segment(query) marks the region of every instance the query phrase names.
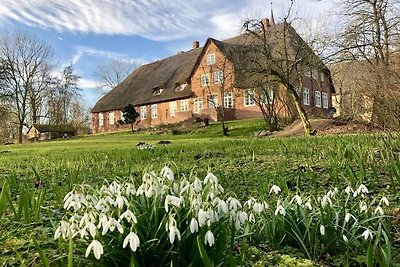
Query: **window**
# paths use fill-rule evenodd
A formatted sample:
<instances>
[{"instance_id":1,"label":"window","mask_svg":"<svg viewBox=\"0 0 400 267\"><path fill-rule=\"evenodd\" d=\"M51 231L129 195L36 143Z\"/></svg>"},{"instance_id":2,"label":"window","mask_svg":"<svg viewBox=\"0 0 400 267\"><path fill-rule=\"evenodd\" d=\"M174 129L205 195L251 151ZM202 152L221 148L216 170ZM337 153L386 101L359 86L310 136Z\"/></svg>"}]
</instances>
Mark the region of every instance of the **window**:
<instances>
[{"instance_id":1,"label":"window","mask_svg":"<svg viewBox=\"0 0 400 267\"><path fill-rule=\"evenodd\" d=\"M217 95L208 95L207 98L208 108L214 108L218 106L218 102Z\"/></svg>"},{"instance_id":2,"label":"window","mask_svg":"<svg viewBox=\"0 0 400 267\"><path fill-rule=\"evenodd\" d=\"M230 93L225 93L224 96L224 107L227 108L232 108L233 106L233 101L232 92L228 92Z\"/></svg>"},{"instance_id":3,"label":"window","mask_svg":"<svg viewBox=\"0 0 400 267\"><path fill-rule=\"evenodd\" d=\"M209 85L210 83L210 75L208 74L203 74L200 76L201 82L201 86L204 87Z\"/></svg>"},{"instance_id":4,"label":"window","mask_svg":"<svg viewBox=\"0 0 400 267\"><path fill-rule=\"evenodd\" d=\"M323 108L328 109L328 94L326 92L322 92L322 104Z\"/></svg>"},{"instance_id":5,"label":"window","mask_svg":"<svg viewBox=\"0 0 400 267\"><path fill-rule=\"evenodd\" d=\"M315 106L317 107L321 107L321 91L315 91Z\"/></svg>"},{"instance_id":6,"label":"window","mask_svg":"<svg viewBox=\"0 0 400 267\"><path fill-rule=\"evenodd\" d=\"M303 88L303 104L306 105L310 105L310 98L309 91L311 91L307 88Z\"/></svg>"},{"instance_id":7,"label":"window","mask_svg":"<svg viewBox=\"0 0 400 267\"><path fill-rule=\"evenodd\" d=\"M189 110L189 106L188 99L184 99L186 100L181 100L180 103L180 110L183 111L187 111Z\"/></svg>"},{"instance_id":8,"label":"window","mask_svg":"<svg viewBox=\"0 0 400 267\"><path fill-rule=\"evenodd\" d=\"M145 106L141 106L140 109L140 119L143 120L147 118L147 107Z\"/></svg>"},{"instance_id":9,"label":"window","mask_svg":"<svg viewBox=\"0 0 400 267\"><path fill-rule=\"evenodd\" d=\"M203 106L203 102L201 97L197 97L199 98L195 98L194 101L194 113L199 113L200 111L201 108L202 110Z\"/></svg>"},{"instance_id":10,"label":"window","mask_svg":"<svg viewBox=\"0 0 400 267\"><path fill-rule=\"evenodd\" d=\"M312 70L311 69L307 67L305 71L305 74L303 74L307 77L310 77L311 79L312 75Z\"/></svg>"},{"instance_id":11,"label":"window","mask_svg":"<svg viewBox=\"0 0 400 267\"><path fill-rule=\"evenodd\" d=\"M153 96L158 96L159 95L163 92L163 88L153 88Z\"/></svg>"},{"instance_id":12,"label":"window","mask_svg":"<svg viewBox=\"0 0 400 267\"><path fill-rule=\"evenodd\" d=\"M151 118L157 118L157 104L153 104L152 106L151 104Z\"/></svg>"},{"instance_id":13,"label":"window","mask_svg":"<svg viewBox=\"0 0 400 267\"><path fill-rule=\"evenodd\" d=\"M214 84L222 84L223 82L223 80L224 76L222 71L218 71L214 72Z\"/></svg>"},{"instance_id":14,"label":"window","mask_svg":"<svg viewBox=\"0 0 400 267\"><path fill-rule=\"evenodd\" d=\"M185 84L181 84L176 87L176 91L182 91L186 88L187 84L188 83L183 83Z\"/></svg>"},{"instance_id":15,"label":"window","mask_svg":"<svg viewBox=\"0 0 400 267\"><path fill-rule=\"evenodd\" d=\"M244 93L244 106L254 106L255 104L255 90L253 89L246 89Z\"/></svg>"},{"instance_id":16,"label":"window","mask_svg":"<svg viewBox=\"0 0 400 267\"><path fill-rule=\"evenodd\" d=\"M169 113L170 117L174 117L177 111L177 102L175 101L171 102L169 104Z\"/></svg>"},{"instance_id":17,"label":"window","mask_svg":"<svg viewBox=\"0 0 400 267\"><path fill-rule=\"evenodd\" d=\"M209 65L215 64L216 60L215 57L215 53L211 53L213 54L208 54L206 58L206 64Z\"/></svg>"},{"instance_id":18,"label":"window","mask_svg":"<svg viewBox=\"0 0 400 267\"><path fill-rule=\"evenodd\" d=\"M123 123L125 120L123 111L120 111L120 119Z\"/></svg>"},{"instance_id":19,"label":"window","mask_svg":"<svg viewBox=\"0 0 400 267\"><path fill-rule=\"evenodd\" d=\"M320 74L320 81L323 82L324 82L325 79L324 74L322 71Z\"/></svg>"},{"instance_id":20,"label":"window","mask_svg":"<svg viewBox=\"0 0 400 267\"><path fill-rule=\"evenodd\" d=\"M114 125L115 121L114 112L109 112L109 116L108 117L109 121L109 125Z\"/></svg>"},{"instance_id":21,"label":"window","mask_svg":"<svg viewBox=\"0 0 400 267\"><path fill-rule=\"evenodd\" d=\"M104 124L104 117L102 113L99 113L98 119L99 121L99 126L103 126Z\"/></svg>"},{"instance_id":22,"label":"window","mask_svg":"<svg viewBox=\"0 0 400 267\"><path fill-rule=\"evenodd\" d=\"M319 72L319 71L314 69L313 71L312 69L312 78L317 81L319 80L319 75L320 77Z\"/></svg>"},{"instance_id":23,"label":"window","mask_svg":"<svg viewBox=\"0 0 400 267\"><path fill-rule=\"evenodd\" d=\"M271 104L273 103L274 97L274 91L271 89L267 90L269 91L263 93L263 98L262 100L264 104L272 105Z\"/></svg>"}]
</instances>

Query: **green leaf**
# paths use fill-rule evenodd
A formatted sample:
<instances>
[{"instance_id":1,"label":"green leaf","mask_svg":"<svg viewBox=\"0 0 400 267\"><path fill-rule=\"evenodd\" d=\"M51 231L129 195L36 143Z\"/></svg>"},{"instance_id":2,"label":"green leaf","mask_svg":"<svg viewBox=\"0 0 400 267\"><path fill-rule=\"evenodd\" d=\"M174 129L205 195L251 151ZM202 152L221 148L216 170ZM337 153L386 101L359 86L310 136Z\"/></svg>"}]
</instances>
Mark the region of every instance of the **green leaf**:
<instances>
[{"instance_id":1,"label":"green leaf","mask_svg":"<svg viewBox=\"0 0 400 267\"><path fill-rule=\"evenodd\" d=\"M203 261L204 266L207 267L212 267L214 266L210 259L209 258L201 240L200 241L200 236L197 236L197 246L201 257Z\"/></svg>"},{"instance_id":2,"label":"green leaf","mask_svg":"<svg viewBox=\"0 0 400 267\"><path fill-rule=\"evenodd\" d=\"M39 256L42 262L45 267L50 267L48 258L46 256L44 253L44 252L39 245L36 239L33 237L32 239L37 250L38 250Z\"/></svg>"}]
</instances>

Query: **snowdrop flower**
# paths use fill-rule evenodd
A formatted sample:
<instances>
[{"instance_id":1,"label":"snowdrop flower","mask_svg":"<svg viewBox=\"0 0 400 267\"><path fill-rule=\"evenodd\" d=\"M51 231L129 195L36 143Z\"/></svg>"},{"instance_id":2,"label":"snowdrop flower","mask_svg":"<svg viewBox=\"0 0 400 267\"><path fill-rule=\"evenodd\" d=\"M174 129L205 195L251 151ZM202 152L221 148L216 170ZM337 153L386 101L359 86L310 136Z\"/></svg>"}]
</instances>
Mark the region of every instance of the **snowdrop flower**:
<instances>
[{"instance_id":1,"label":"snowdrop flower","mask_svg":"<svg viewBox=\"0 0 400 267\"><path fill-rule=\"evenodd\" d=\"M169 195L167 195L164 202L165 210L167 213L169 210L169 204L171 204L176 207L179 207L183 200L184 199L179 198L175 196Z\"/></svg>"},{"instance_id":2,"label":"snowdrop flower","mask_svg":"<svg viewBox=\"0 0 400 267\"><path fill-rule=\"evenodd\" d=\"M128 196L131 195L135 195L136 191L134 185L130 183L128 183L126 189L126 193Z\"/></svg>"},{"instance_id":3,"label":"snowdrop flower","mask_svg":"<svg viewBox=\"0 0 400 267\"><path fill-rule=\"evenodd\" d=\"M355 197L360 194L368 194L369 192L365 185L361 184L358 189L354 192L353 197Z\"/></svg>"},{"instance_id":4,"label":"snowdrop flower","mask_svg":"<svg viewBox=\"0 0 400 267\"><path fill-rule=\"evenodd\" d=\"M173 244L175 240L175 236L176 237L179 239L177 240L181 240L181 235L179 230L176 226L176 221L175 219L171 217L168 224L169 236L170 243Z\"/></svg>"},{"instance_id":5,"label":"snowdrop flower","mask_svg":"<svg viewBox=\"0 0 400 267\"><path fill-rule=\"evenodd\" d=\"M345 218L345 222L348 223L349 222L351 217L352 217L354 216L349 213L346 213Z\"/></svg>"},{"instance_id":6,"label":"snowdrop flower","mask_svg":"<svg viewBox=\"0 0 400 267\"><path fill-rule=\"evenodd\" d=\"M325 229L324 225L321 225L320 227L320 231L321 235L325 235Z\"/></svg>"},{"instance_id":7,"label":"snowdrop flower","mask_svg":"<svg viewBox=\"0 0 400 267\"><path fill-rule=\"evenodd\" d=\"M230 210L236 212L237 209L243 206L241 204L236 198L229 197L227 200L229 207Z\"/></svg>"},{"instance_id":8,"label":"snowdrop flower","mask_svg":"<svg viewBox=\"0 0 400 267\"><path fill-rule=\"evenodd\" d=\"M254 203L253 207L253 211L259 215L264 209L264 205L261 203Z\"/></svg>"},{"instance_id":9,"label":"snowdrop flower","mask_svg":"<svg viewBox=\"0 0 400 267\"><path fill-rule=\"evenodd\" d=\"M329 196L327 195L326 195L322 198L321 205L323 207L324 207L329 203L330 206L332 206L332 202Z\"/></svg>"},{"instance_id":10,"label":"snowdrop flower","mask_svg":"<svg viewBox=\"0 0 400 267\"><path fill-rule=\"evenodd\" d=\"M281 205L278 205L275 211L275 216L279 214L283 215L284 217L286 214L285 208Z\"/></svg>"},{"instance_id":11,"label":"snowdrop flower","mask_svg":"<svg viewBox=\"0 0 400 267\"><path fill-rule=\"evenodd\" d=\"M89 232L93 239L96 235L96 227L94 223L90 222L82 229L81 235L82 237L86 235L86 229L89 229Z\"/></svg>"},{"instance_id":12,"label":"snowdrop flower","mask_svg":"<svg viewBox=\"0 0 400 267\"><path fill-rule=\"evenodd\" d=\"M116 206L120 209L122 209L125 203L127 205L128 202L125 197L121 196L122 195L118 195L114 203L114 206Z\"/></svg>"},{"instance_id":13,"label":"snowdrop flower","mask_svg":"<svg viewBox=\"0 0 400 267\"><path fill-rule=\"evenodd\" d=\"M382 208L380 207L382 206L378 206L375 210L374 213L375 215L379 214L380 215L384 215L384 212Z\"/></svg>"},{"instance_id":14,"label":"snowdrop flower","mask_svg":"<svg viewBox=\"0 0 400 267\"><path fill-rule=\"evenodd\" d=\"M305 205L309 210L312 210L312 206L310 202L308 200Z\"/></svg>"},{"instance_id":15,"label":"snowdrop flower","mask_svg":"<svg viewBox=\"0 0 400 267\"><path fill-rule=\"evenodd\" d=\"M382 203L387 206L389 206L389 202L387 198L386 197L382 197L382 198L379 203L381 206L382 204Z\"/></svg>"},{"instance_id":16,"label":"snowdrop flower","mask_svg":"<svg viewBox=\"0 0 400 267\"><path fill-rule=\"evenodd\" d=\"M123 213L122 213L119 219L121 222L124 218L125 219L129 222L132 222L137 223L137 219L135 215L128 209Z\"/></svg>"},{"instance_id":17,"label":"snowdrop flower","mask_svg":"<svg viewBox=\"0 0 400 267\"><path fill-rule=\"evenodd\" d=\"M162 168L160 175L161 173L162 177L166 178L170 181L173 181L174 179L174 174L173 172L169 167L165 166L164 168L163 166L163 170Z\"/></svg>"},{"instance_id":18,"label":"snowdrop flower","mask_svg":"<svg viewBox=\"0 0 400 267\"><path fill-rule=\"evenodd\" d=\"M208 174L205 178L203 183L206 184L208 183L213 184L218 184L218 179L214 174L210 173L208 173Z\"/></svg>"},{"instance_id":19,"label":"snowdrop flower","mask_svg":"<svg viewBox=\"0 0 400 267\"><path fill-rule=\"evenodd\" d=\"M343 235L342 237L345 242L347 243L348 241L348 237L347 239L346 235Z\"/></svg>"},{"instance_id":20,"label":"snowdrop flower","mask_svg":"<svg viewBox=\"0 0 400 267\"><path fill-rule=\"evenodd\" d=\"M367 205L364 201L360 201L360 211L363 212L367 211L368 210L368 206Z\"/></svg>"},{"instance_id":21,"label":"snowdrop flower","mask_svg":"<svg viewBox=\"0 0 400 267\"><path fill-rule=\"evenodd\" d=\"M100 259L101 255L104 253L102 244L98 241L97 240L93 240L89 245L87 248L85 255L85 257L88 257L92 249L93 249L93 252L96 259Z\"/></svg>"},{"instance_id":22,"label":"snowdrop flower","mask_svg":"<svg viewBox=\"0 0 400 267\"><path fill-rule=\"evenodd\" d=\"M202 184L200 179L196 178L194 182L193 183L193 188L195 192L200 192L202 189Z\"/></svg>"},{"instance_id":23,"label":"snowdrop flower","mask_svg":"<svg viewBox=\"0 0 400 267\"><path fill-rule=\"evenodd\" d=\"M362 235L366 241L367 240L369 239L367 238L371 238L371 240L373 236L372 231L367 228L362 234Z\"/></svg>"},{"instance_id":24,"label":"snowdrop flower","mask_svg":"<svg viewBox=\"0 0 400 267\"><path fill-rule=\"evenodd\" d=\"M302 200L300 196L298 195L294 195L296 196L292 198L291 202L296 201L297 205L301 205L302 204Z\"/></svg>"},{"instance_id":25,"label":"snowdrop flower","mask_svg":"<svg viewBox=\"0 0 400 267\"><path fill-rule=\"evenodd\" d=\"M102 235L105 235L108 231L109 229L112 233L117 227L117 229L121 234L123 233L123 229L121 224L116 220L114 218L110 218L103 228Z\"/></svg>"},{"instance_id":26,"label":"snowdrop flower","mask_svg":"<svg viewBox=\"0 0 400 267\"><path fill-rule=\"evenodd\" d=\"M200 209L198 213L198 220L200 227L204 225L208 218L208 213L202 209Z\"/></svg>"},{"instance_id":27,"label":"snowdrop flower","mask_svg":"<svg viewBox=\"0 0 400 267\"><path fill-rule=\"evenodd\" d=\"M125 248L129 242L130 247L133 252L135 252L140 245L140 241L138 235L136 233L132 232L130 232L126 237L123 242L123 248Z\"/></svg>"},{"instance_id":28,"label":"snowdrop flower","mask_svg":"<svg viewBox=\"0 0 400 267\"><path fill-rule=\"evenodd\" d=\"M149 189L145 191L145 195L147 198L151 198L155 193L155 188L152 183L149 188L147 188Z\"/></svg>"},{"instance_id":29,"label":"snowdrop flower","mask_svg":"<svg viewBox=\"0 0 400 267\"><path fill-rule=\"evenodd\" d=\"M350 194L354 192L351 186L347 186L345 190L345 193L349 195Z\"/></svg>"},{"instance_id":30,"label":"snowdrop flower","mask_svg":"<svg viewBox=\"0 0 400 267\"><path fill-rule=\"evenodd\" d=\"M281 188L279 186L273 185L270 190L269 193L272 194L272 193L277 194L281 191Z\"/></svg>"},{"instance_id":31,"label":"snowdrop flower","mask_svg":"<svg viewBox=\"0 0 400 267\"><path fill-rule=\"evenodd\" d=\"M208 244L211 248L214 245L215 241L215 239L213 233L209 230L208 230L205 236L205 244L209 243Z\"/></svg>"},{"instance_id":32,"label":"snowdrop flower","mask_svg":"<svg viewBox=\"0 0 400 267\"><path fill-rule=\"evenodd\" d=\"M191 233L199 232L198 231L199 226L197 220L194 218L192 218L190 225L190 229Z\"/></svg>"},{"instance_id":33,"label":"snowdrop flower","mask_svg":"<svg viewBox=\"0 0 400 267\"><path fill-rule=\"evenodd\" d=\"M241 210L238 214L238 216L237 214L239 220L242 225L248 220L248 216L246 212L242 211Z\"/></svg>"}]
</instances>

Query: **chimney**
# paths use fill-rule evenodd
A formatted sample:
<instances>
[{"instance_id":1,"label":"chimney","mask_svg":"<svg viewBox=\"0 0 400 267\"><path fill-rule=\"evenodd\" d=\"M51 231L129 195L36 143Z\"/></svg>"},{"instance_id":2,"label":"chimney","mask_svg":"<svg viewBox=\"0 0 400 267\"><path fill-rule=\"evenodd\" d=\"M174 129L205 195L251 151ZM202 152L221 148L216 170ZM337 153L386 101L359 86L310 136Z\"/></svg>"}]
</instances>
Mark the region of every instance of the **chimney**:
<instances>
[{"instance_id":1,"label":"chimney","mask_svg":"<svg viewBox=\"0 0 400 267\"><path fill-rule=\"evenodd\" d=\"M270 27L271 26L270 21L268 18L265 18L261 20L261 23L264 29L266 29Z\"/></svg>"},{"instance_id":2,"label":"chimney","mask_svg":"<svg viewBox=\"0 0 400 267\"><path fill-rule=\"evenodd\" d=\"M199 41L193 41L192 45L192 49L195 49L199 48L199 44L200 46Z\"/></svg>"}]
</instances>

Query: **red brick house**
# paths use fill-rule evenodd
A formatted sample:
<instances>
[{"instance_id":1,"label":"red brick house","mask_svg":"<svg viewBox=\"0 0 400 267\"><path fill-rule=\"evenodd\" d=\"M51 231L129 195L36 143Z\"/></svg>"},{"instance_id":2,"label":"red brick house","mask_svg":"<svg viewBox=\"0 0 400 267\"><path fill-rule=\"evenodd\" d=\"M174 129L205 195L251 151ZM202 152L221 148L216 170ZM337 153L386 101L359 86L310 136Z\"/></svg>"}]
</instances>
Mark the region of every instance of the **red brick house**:
<instances>
[{"instance_id":1,"label":"red brick house","mask_svg":"<svg viewBox=\"0 0 400 267\"><path fill-rule=\"evenodd\" d=\"M117 123L122 117L121 109L129 104L133 104L141 116L137 126L145 126L176 123L184 121L195 117L208 118L212 121L218 121L219 117L216 107L223 105L225 120L235 120L262 117L260 109L253 100L255 83L254 79L244 74L254 61L248 49L256 43L254 39L244 34L222 41L209 38L203 47L199 48L199 42L193 42L192 50L179 53L171 57L142 66L137 69L122 82L99 100L92 109L92 129L94 133L112 131L130 126ZM293 82L299 89L298 93L302 99L303 105L308 113L325 116L329 113L332 106L332 95L335 91L331 79L330 72L289 24L288 39L291 43L291 55L303 48L302 53L306 53L317 63L304 67L300 78ZM267 40L276 51L282 38L283 24L276 24L270 25L268 19L264 19L266 27ZM288 113L288 109L282 109L280 114L285 117Z\"/></svg>"}]
</instances>

